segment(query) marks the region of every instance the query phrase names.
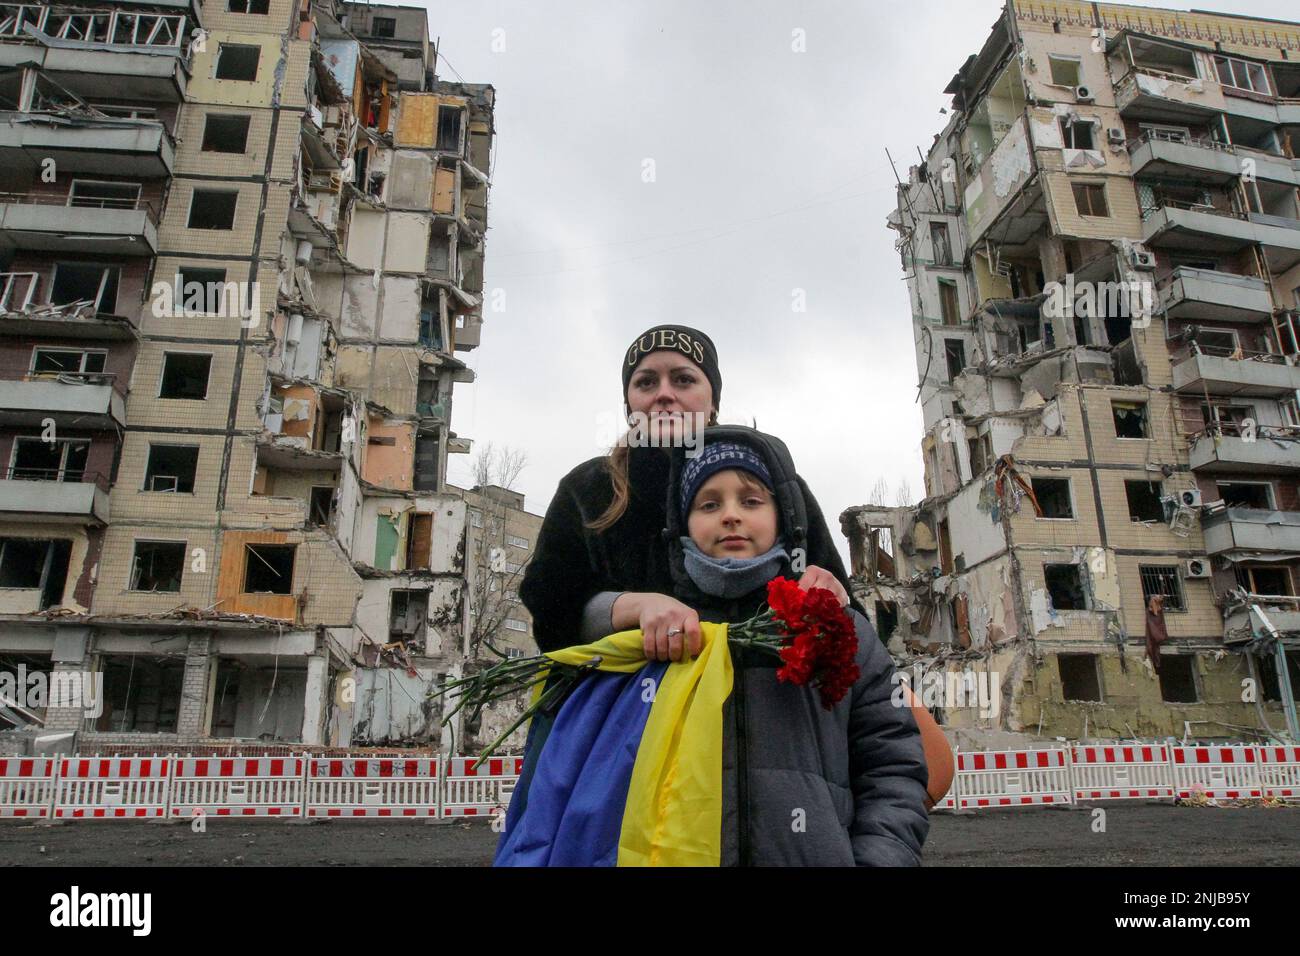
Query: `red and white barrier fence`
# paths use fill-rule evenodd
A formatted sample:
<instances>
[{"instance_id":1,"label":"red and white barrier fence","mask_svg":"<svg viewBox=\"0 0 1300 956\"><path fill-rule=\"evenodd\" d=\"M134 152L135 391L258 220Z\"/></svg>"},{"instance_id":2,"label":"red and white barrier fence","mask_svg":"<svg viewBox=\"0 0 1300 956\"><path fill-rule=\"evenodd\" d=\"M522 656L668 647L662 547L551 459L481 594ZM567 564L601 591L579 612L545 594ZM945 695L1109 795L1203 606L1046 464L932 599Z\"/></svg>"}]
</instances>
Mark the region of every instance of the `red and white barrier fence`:
<instances>
[{"instance_id":1,"label":"red and white barrier fence","mask_svg":"<svg viewBox=\"0 0 1300 956\"><path fill-rule=\"evenodd\" d=\"M1033 751L958 752L955 781L957 808L962 809L1071 803L1072 799L1067 753L1063 748Z\"/></svg>"},{"instance_id":2,"label":"red and white barrier fence","mask_svg":"<svg viewBox=\"0 0 1300 956\"><path fill-rule=\"evenodd\" d=\"M491 757L483 761L476 770L470 770L476 758L457 757L448 759L447 775L444 779L442 817L459 816L490 815L494 810L504 810L508 805L514 788L522 769L523 757Z\"/></svg>"},{"instance_id":3,"label":"red and white barrier fence","mask_svg":"<svg viewBox=\"0 0 1300 956\"><path fill-rule=\"evenodd\" d=\"M56 757L10 757L0 759L0 818L17 818L32 819L49 818L51 811L57 777Z\"/></svg>"},{"instance_id":4,"label":"red and white barrier fence","mask_svg":"<svg viewBox=\"0 0 1300 956\"><path fill-rule=\"evenodd\" d=\"M1225 745L1221 746L1177 746L1171 748L1175 791L1179 798L1187 799L1197 792L1214 799L1236 799L1259 798L1265 795L1259 775L1258 747L1243 745Z\"/></svg>"},{"instance_id":5,"label":"red and white barrier fence","mask_svg":"<svg viewBox=\"0 0 1300 956\"><path fill-rule=\"evenodd\" d=\"M440 817L439 758L351 758L313 758L308 761L306 807L306 817Z\"/></svg>"},{"instance_id":6,"label":"red and white barrier fence","mask_svg":"<svg viewBox=\"0 0 1300 956\"><path fill-rule=\"evenodd\" d=\"M61 819L144 818L166 816L170 794L171 772L174 757L149 757L65 757L59 759L54 816Z\"/></svg>"},{"instance_id":7,"label":"red and white barrier fence","mask_svg":"<svg viewBox=\"0 0 1300 956\"><path fill-rule=\"evenodd\" d=\"M170 806L170 817L192 817L202 814L222 816L269 816L302 817L305 761L302 757L240 758L197 757L176 759L173 773Z\"/></svg>"},{"instance_id":8,"label":"red and white barrier fence","mask_svg":"<svg viewBox=\"0 0 1300 956\"><path fill-rule=\"evenodd\" d=\"M1115 799L1173 799L1173 783L1168 751L1166 745L1119 744L1115 745L1080 745L1072 748L1073 795L1076 802Z\"/></svg>"}]
</instances>

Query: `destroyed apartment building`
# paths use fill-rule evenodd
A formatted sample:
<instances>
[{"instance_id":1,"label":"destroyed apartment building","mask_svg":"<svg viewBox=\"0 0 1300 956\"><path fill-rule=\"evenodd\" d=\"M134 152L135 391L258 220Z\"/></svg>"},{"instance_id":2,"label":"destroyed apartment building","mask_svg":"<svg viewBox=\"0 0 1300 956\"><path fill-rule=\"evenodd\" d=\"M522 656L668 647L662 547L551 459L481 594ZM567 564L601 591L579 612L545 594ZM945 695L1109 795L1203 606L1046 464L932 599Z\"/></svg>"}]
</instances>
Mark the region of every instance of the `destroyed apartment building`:
<instances>
[{"instance_id":1,"label":"destroyed apartment building","mask_svg":"<svg viewBox=\"0 0 1300 956\"><path fill-rule=\"evenodd\" d=\"M323 0L70 0L56 3L0 3L0 456L0 669L103 675L102 714L62 705L29 716L51 730L79 731L81 748L137 745L157 748L234 739L324 745L446 745L441 704L428 693L464 667L467 511L463 494L446 483L448 455L468 453L471 441L450 431L453 386L475 379L464 358L480 341L494 93L492 86L438 80L425 9Z\"/></svg>"},{"instance_id":2,"label":"destroyed apartment building","mask_svg":"<svg viewBox=\"0 0 1300 956\"><path fill-rule=\"evenodd\" d=\"M1296 739L1300 667L1300 129L1300 24L1104 4L1013 1L951 82L949 122L899 190L891 220L909 287L924 426L925 499L915 508L853 507L842 515L859 595L907 673L944 690L928 700L947 725L1069 738ZM973 705L974 686L998 687L996 715Z\"/></svg>"}]
</instances>

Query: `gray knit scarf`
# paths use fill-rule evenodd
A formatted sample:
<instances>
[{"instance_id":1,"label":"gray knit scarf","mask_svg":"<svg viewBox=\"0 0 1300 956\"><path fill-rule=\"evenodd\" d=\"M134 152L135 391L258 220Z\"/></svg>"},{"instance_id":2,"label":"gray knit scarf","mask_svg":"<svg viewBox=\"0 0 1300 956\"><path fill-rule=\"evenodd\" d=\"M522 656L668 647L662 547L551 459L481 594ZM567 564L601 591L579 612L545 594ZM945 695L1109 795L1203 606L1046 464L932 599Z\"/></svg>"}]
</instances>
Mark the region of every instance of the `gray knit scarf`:
<instances>
[{"instance_id":1,"label":"gray knit scarf","mask_svg":"<svg viewBox=\"0 0 1300 956\"><path fill-rule=\"evenodd\" d=\"M706 594L721 598L734 599L745 595L766 584L779 574L783 562L790 557L780 541L764 554L751 558L715 558L704 554L691 538L683 536L680 540L683 547L685 571L698 588Z\"/></svg>"}]
</instances>

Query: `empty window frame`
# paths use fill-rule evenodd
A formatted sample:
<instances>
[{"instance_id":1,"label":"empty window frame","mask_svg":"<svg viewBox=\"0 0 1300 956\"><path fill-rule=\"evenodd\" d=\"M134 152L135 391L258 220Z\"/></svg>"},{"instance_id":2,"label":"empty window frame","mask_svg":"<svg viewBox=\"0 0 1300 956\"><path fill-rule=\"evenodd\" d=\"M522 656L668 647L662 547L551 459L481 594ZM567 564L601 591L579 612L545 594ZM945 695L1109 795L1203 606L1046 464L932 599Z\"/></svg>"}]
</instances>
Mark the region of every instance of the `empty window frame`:
<instances>
[{"instance_id":1,"label":"empty window frame","mask_svg":"<svg viewBox=\"0 0 1300 956\"><path fill-rule=\"evenodd\" d=\"M946 326L959 326L961 322L961 311L957 284L953 280L941 279L936 281L939 298L942 324Z\"/></svg>"},{"instance_id":2,"label":"empty window frame","mask_svg":"<svg viewBox=\"0 0 1300 956\"><path fill-rule=\"evenodd\" d=\"M249 14L264 15L269 13L269 0L229 0L228 5L228 12L242 14Z\"/></svg>"},{"instance_id":3,"label":"empty window frame","mask_svg":"<svg viewBox=\"0 0 1300 956\"><path fill-rule=\"evenodd\" d=\"M107 732L172 733L176 731L181 703L185 661L180 659L154 658L133 654L105 656L103 666L105 707L96 724L96 729Z\"/></svg>"},{"instance_id":4,"label":"empty window frame","mask_svg":"<svg viewBox=\"0 0 1300 956\"><path fill-rule=\"evenodd\" d=\"M51 283L50 302L54 305L65 305L77 302L93 302L96 313L113 314L116 309L120 268L93 264L60 262L55 264Z\"/></svg>"},{"instance_id":5,"label":"empty window frame","mask_svg":"<svg viewBox=\"0 0 1300 956\"><path fill-rule=\"evenodd\" d=\"M1251 594L1273 596L1294 596L1295 592L1289 567L1283 566L1236 565L1235 570L1237 583Z\"/></svg>"},{"instance_id":6,"label":"empty window frame","mask_svg":"<svg viewBox=\"0 0 1300 956\"><path fill-rule=\"evenodd\" d=\"M1226 435L1241 436L1246 429L1246 421L1256 421L1254 406L1248 405L1240 405L1219 401L1212 401L1200 405L1203 420L1207 429L1217 429Z\"/></svg>"},{"instance_id":7,"label":"empty window frame","mask_svg":"<svg viewBox=\"0 0 1300 956\"><path fill-rule=\"evenodd\" d=\"M128 590L173 593L180 591L186 555L187 542L136 541Z\"/></svg>"},{"instance_id":8,"label":"empty window frame","mask_svg":"<svg viewBox=\"0 0 1300 956\"><path fill-rule=\"evenodd\" d=\"M1099 217L1109 217L1109 210L1104 183L1096 183L1074 182L1072 187L1077 210L1080 216Z\"/></svg>"},{"instance_id":9,"label":"empty window frame","mask_svg":"<svg viewBox=\"0 0 1300 956\"><path fill-rule=\"evenodd\" d=\"M953 260L947 223L933 221L930 223L932 259L935 265L949 266L953 264Z\"/></svg>"},{"instance_id":10,"label":"empty window frame","mask_svg":"<svg viewBox=\"0 0 1300 956\"><path fill-rule=\"evenodd\" d=\"M1268 96L1272 96L1272 88L1269 81L1267 69L1261 64L1227 56L1215 55L1214 62L1219 81L1224 86L1256 93Z\"/></svg>"},{"instance_id":11,"label":"empty window frame","mask_svg":"<svg viewBox=\"0 0 1300 956\"><path fill-rule=\"evenodd\" d=\"M407 641L423 639L427 622L429 594L428 590L399 590L395 589L390 592L390 617L389 630L390 640L400 640Z\"/></svg>"},{"instance_id":12,"label":"empty window frame","mask_svg":"<svg viewBox=\"0 0 1300 956\"><path fill-rule=\"evenodd\" d=\"M257 76L261 47L256 45L220 43L216 60L215 78L220 80L253 81Z\"/></svg>"},{"instance_id":13,"label":"empty window frame","mask_svg":"<svg viewBox=\"0 0 1300 956\"><path fill-rule=\"evenodd\" d=\"M312 486L311 491L308 520L309 526L327 527L333 514L333 498L334 488L330 486Z\"/></svg>"},{"instance_id":14,"label":"empty window frame","mask_svg":"<svg viewBox=\"0 0 1300 956\"><path fill-rule=\"evenodd\" d=\"M238 197L238 192L229 190L209 190L195 189L192 196L187 223L188 229L229 230L233 229Z\"/></svg>"},{"instance_id":15,"label":"empty window frame","mask_svg":"<svg viewBox=\"0 0 1300 956\"><path fill-rule=\"evenodd\" d=\"M1031 486L1042 512L1041 517L1047 519L1071 519L1075 517L1073 512L1070 480L1066 478L1049 478L1031 477Z\"/></svg>"},{"instance_id":16,"label":"empty window frame","mask_svg":"<svg viewBox=\"0 0 1300 956\"><path fill-rule=\"evenodd\" d=\"M1056 610L1088 610L1087 597L1083 582L1081 565L1076 564L1044 564L1043 569L1045 582L1052 606Z\"/></svg>"},{"instance_id":17,"label":"empty window frame","mask_svg":"<svg viewBox=\"0 0 1300 956\"><path fill-rule=\"evenodd\" d=\"M1125 480L1125 489L1130 520L1136 522L1164 522L1164 507L1160 500L1163 486L1159 483L1141 480Z\"/></svg>"},{"instance_id":18,"label":"empty window frame","mask_svg":"<svg viewBox=\"0 0 1300 956\"><path fill-rule=\"evenodd\" d=\"M48 348L35 348L33 352L32 362L30 372L34 375L54 375L58 374L89 375L101 374L105 371L107 352L103 350L83 350Z\"/></svg>"},{"instance_id":19,"label":"empty window frame","mask_svg":"<svg viewBox=\"0 0 1300 956\"><path fill-rule=\"evenodd\" d=\"M1160 661L1159 682L1163 701L1171 703L1196 703L1199 699L1197 692L1194 663L1196 656L1189 654L1170 654L1161 656Z\"/></svg>"},{"instance_id":20,"label":"empty window frame","mask_svg":"<svg viewBox=\"0 0 1300 956\"><path fill-rule=\"evenodd\" d=\"M1164 611L1186 611L1186 604L1179 574L1180 570L1179 566L1161 566L1139 565L1139 573L1145 606L1153 596L1161 595L1165 596Z\"/></svg>"},{"instance_id":21,"label":"empty window frame","mask_svg":"<svg viewBox=\"0 0 1300 956\"><path fill-rule=\"evenodd\" d=\"M14 442L9 477L15 480L73 482L81 482L85 476L90 447L89 439L62 439L51 442L36 437L17 437Z\"/></svg>"},{"instance_id":22,"label":"empty window frame","mask_svg":"<svg viewBox=\"0 0 1300 956\"><path fill-rule=\"evenodd\" d=\"M396 19L387 17L373 17L370 35L377 38L395 38Z\"/></svg>"},{"instance_id":23,"label":"empty window frame","mask_svg":"<svg viewBox=\"0 0 1300 956\"><path fill-rule=\"evenodd\" d=\"M1122 439L1145 439L1150 437L1149 432L1146 403L1112 401L1112 411L1116 437Z\"/></svg>"},{"instance_id":24,"label":"empty window frame","mask_svg":"<svg viewBox=\"0 0 1300 956\"><path fill-rule=\"evenodd\" d=\"M1260 482L1220 481L1216 483L1218 493L1228 507L1244 508L1258 510L1274 510L1274 500L1271 482Z\"/></svg>"},{"instance_id":25,"label":"empty window frame","mask_svg":"<svg viewBox=\"0 0 1300 956\"><path fill-rule=\"evenodd\" d=\"M1072 122L1067 118L1062 118L1059 122L1064 148L1071 149L1093 150L1097 148L1096 144L1097 128L1094 123L1087 121Z\"/></svg>"},{"instance_id":26,"label":"empty window frame","mask_svg":"<svg viewBox=\"0 0 1300 956\"><path fill-rule=\"evenodd\" d=\"M950 383L960 374L966 365L966 357L964 343L961 339L944 339L944 350L948 379Z\"/></svg>"},{"instance_id":27,"label":"empty window frame","mask_svg":"<svg viewBox=\"0 0 1300 956\"><path fill-rule=\"evenodd\" d=\"M1081 59L1074 57L1065 57L1053 55L1048 55L1051 85L1063 86L1074 88L1081 85Z\"/></svg>"},{"instance_id":28,"label":"empty window frame","mask_svg":"<svg viewBox=\"0 0 1300 956\"><path fill-rule=\"evenodd\" d=\"M201 150L205 151L236 154L243 154L246 150L250 121L250 115L208 114L205 118L205 124Z\"/></svg>"},{"instance_id":29,"label":"empty window frame","mask_svg":"<svg viewBox=\"0 0 1300 956\"><path fill-rule=\"evenodd\" d=\"M143 491L193 493L200 446L161 444L150 444Z\"/></svg>"},{"instance_id":30,"label":"empty window frame","mask_svg":"<svg viewBox=\"0 0 1300 956\"><path fill-rule=\"evenodd\" d=\"M233 306L239 299L238 283L226 281L227 269L201 268L190 266L182 266L175 273L174 305L188 315L208 314L213 315L227 315L227 302Z\"/></svg>"},{"instance_id":31,"label":"empty window frame","mask_svg":"<svg viewBox=\"0 0 1300 956\"><path fill-rule=\"evenodd\" d=\"M458 107L440 106L438 112L438 124L436 148L440 150L458 151L460 144L461 115L463 111Z\"/></svg>"},{"instance_id":32,"label":"empty window frame","mask_svg":"<svg viewBox=\"0 0 1300 956\"><path fill-rule=\"evenodd\" d=\"M1102 701L1096 655L1090 654L1058 654L1057 659L1059 676L1061 681L1063 698L1068 701Z\"/></svg>"},{"instance_id":33,"label":"empty window frame","mask_svg":"<svg viewBox=\"0 0 1300 956\"><path fill-rule=\"evenodd\" d=\"M61 604L68 571L72 542L64 539L46 540L22 538L0 538L0 589L9 588L41 591L39 611Z\"/></svg>"},{"instance_id":34,"label":"empty window frame","mask_svg":"<svg viewBox=\"0 0 1300 956\"><path fill-rule=\"evenodd\" d=\"M168 399L201 400L206 398L212 359L212 355L203 353L177 353L170 352L164 353L159 394L159 398Z\"/></svg>"},{"instance_id":35,"label":"empty window frame","mask_svg":"<svg viewBox=\"0 0 1300 956\"><path fill-rule=\"evenodd\" d=\"M1189 49L1139 36L1129 35L1127 42L1130 61L1138 70L1168 75L1179 79L1194 80L1199 78L1196 53Z\"/></svg>"},{"instance_id":36,"label":"empty window frame","mask_svg":"<svg viewBox=\"0 0 1300 956\"><path fill-rule=\"evenodd\" d=\"M1282 701L1281 690L1278 680L1277 653L1269 653L1259 658L1259 673L1263 699L1267 701ZM1288 651L1285 657L1293 700L1300 700L1300 652Z\"/></svg>"},{"instance_id":37,"label":"empty window frame","mask_svg":"<svg viewBox=\"0 0 1300 956\"><path fill-rule=\"evenodd\" d=\"M1235 330L1229 329L1200 327L1196 330L1194 340L1198 350L1204 354L1225 357L1233 356L1240 347L1238 335Z\"/></svg>"},{"instance_id":38,"label":"empty window frame","mask_svg":"<svg viewBox=\"0 0 1300 956\"><path fill-rule=\"evenodd\" d=\"M296 546L288 545L245 545L245 570L243 588L243 593L269 593L285 595L291 594Z\"/></svg>"},{"instance_id":39,"label":"empty window frame","mask_svg":"<svg viewBox=\"0 0 1300 956\"><path fill-rule=\"evenodd\" d=\"M68 206L115 209L135 209L138 203L141 188L139 184L88 180L74 180L69 191Z\"/></svg>"}]
</instances>

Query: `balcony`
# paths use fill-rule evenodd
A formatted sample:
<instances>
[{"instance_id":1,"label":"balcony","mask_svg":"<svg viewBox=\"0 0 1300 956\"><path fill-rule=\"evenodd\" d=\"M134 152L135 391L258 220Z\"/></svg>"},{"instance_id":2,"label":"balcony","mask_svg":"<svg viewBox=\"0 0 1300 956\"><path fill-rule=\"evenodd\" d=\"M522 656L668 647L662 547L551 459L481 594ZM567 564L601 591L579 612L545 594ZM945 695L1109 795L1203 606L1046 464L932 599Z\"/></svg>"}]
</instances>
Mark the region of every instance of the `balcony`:
<instances>
[{"instance_id":1,"label":"balcony","mask_svg":"<svg viewBox=\"0 0 1300 956\"><path fill-rule=\"evenodd\" d=\"M1131 70L1116 86L1116 102L1120 113L1127 118L1198 125L1214 117L1220 111L1212 98L1207 97L1204 89L1194 89L1189 78L1152 70Z\"/></svg>"},{"instance_id":2,"label":"balcony","mask_svg":"<svg viewBox=\"0 0 1300 956\"><path fill-rule=\"evenodd\" d=\"M71 118L50 114L0 111L0 169L38 171L47 159L53 160L59 172L124 175L145 179L171 176L174 162L174 143L162 123L151 120Z\"/></svg>"},{"instance_id":3,"label":"balcony","mask_svg":"<svg viewBox=\"0 0 1300 956\"><path fill-rule=\"evenodd\" d=\"M1205 394L1285 398L1293 394L1300 386L1300 368L1287 364L1283 356L1265 353L1251 353L1245 358L1235 358L1198 352L1172 366L1174 389L1182 393L1200 395Z\"/></svg>"},{"instance_id":4,"label":"balcony","mask_svg":"<svg viewBox=\"0 0 1300 956\"><path fill-rule=\"evenodd\" d=\"M125 425L124 398L113 385L114 375L101 373L61 373L57 375L31 375L23 380L0 381L0 424L7 426L40 426L45 418L53 419L58 428L108 430Z\"/></svg>"},{"instance_id":5,"label":"balcony","mask_svg":"<svg viewBox=\"0 0 1300 956\"><path fill-rule=\"evenodd\" d=\"M1202 523L1207 554L1213 555L1229 552L1287 552L1300 554L1300 512L1259 510L1246 508L1228 508L1217 514L1202 516Z\"/></svg>"},{"instance_id":6,"label":"balcony","mask_svg":"<svg viewBox=\"0 0 1300 956\"><path fill-rule=\"evenodd\" d=\"M90 300L59 305L43 302L38 294L41 277L35 272L10 273L0 272L0 336L30 337L39 336L129 340L133 338L133 323L129 317L96 312Z\"/></svg>"},{"instance_id":7,"label":"balcony","mask_svg":"<svg viewBox=\"0 0 1300 956\"><path fill-rule=\"evenodd\" d=\"M1149 132L1139 139L1129 142L1128 147L1135 175L1178 178L1187 181L1222 186L1230 183L1249 169L1256 178L1289 186L1300 186L1300 175L1289 158L1229 145L1205 138L1188 137L1180 133L1161 133Z\"/></svg>"},{"instance_id":8,"label":"balcony","mask_svg":"<svg viewBox=\"0 0 1300 956\"><path fill-rule=\"evenodd\" d=\"M0 57L0 68L35 65L45 76L79 96L113 97L128 100L159 100L178 103L184 101L188 78L189 40L191 30L198 25L196 4L173 0L145 3L134 0L116 0L117 10L59 8L41 4L0 3ZM134 5L155 8L136 11L128 9ZM160 12L158 8L170 9L178 12Z\"/></svg>"},{"instance_id":9,"label":"balcony","mask_svg":"<svg viewBox=\"0 0 1300 956\"><path fill-rule=\"evenodd\" d=\"M1249 641L1255 634L1264 630L1257 616L1251 613L1252 605L1257 606L1269 623L1279 632L1286 634L1300 634L1300 598L1288 595L1269 595L1247 594L1238 598L1245 603L1232 603L1224 609L1224 643L1235 643Z\"/></svg>"},{"instance_id":10,"label":"balcony","mask_svg":"<svg viewBox=\"0 0 1300 956\"><path fill-rule=\"evenodd\" d=\"M1160 207L1146 211L1143 223L1143 242L1152 247L1204 253L1236 253L1255 243L1261 246L1270 268L1275 272L1283 272L1300 263L1300 220L1251 213L1248 217L1209 206L1162 200Z\"/></svg>"},{"instance_id":11,"label":"balcony","mask_svg":"<svg viewBox=\"0 0 1300 956\"><path fill-rule=\"evenodd\" d=\"M1300 471L1300 429L1257 426L1253 435L1242 437L1240 427L1230 422L1224 422L1219 432L1208 430L1191 438L1189 465L1194 472L1210 474L1239 474L1245 472L1256 474L1285 474Z\"/></svg>"},{"instance_id":12,"label":"balcony","mask_svg":"<svg viewBox=\"0 0 1300 956\"><path fill-rule=\"evenodd\" d=\"M1269 284L1260 278L1179 266L1159 289L1161 303L1169 318L1192 321L1266 322L1273 313L1273 302Z\"/></svg>"},{"instance_id":13,"label":"balcony","mask_svg":"<svg viewBox=\"0 0 1300 956\"><path fill-rule=\"evenodd\" d=\"M107 524L109 512L109 486L106 476L96 473L65 473L61 481L57 475L33 469L9 469L0 480L0 514L12 521L18 515L25 520L84 525L88 520Z\"/></svg>"},{"instance_id":14,"label":"balcony","mask_svg":"<svg viewBox=\"0 0 1300 956\"><path fill-rule=\"evenodd\" d=\"M481 315L469 313L456 313L453 328L454 347L456 351L466 351L478 347L481 341L481 333L483 322Z\"/></svg>"},{"instance_id":15,"label":"balcony","mask_svg":"<svg viewBox=\"0 0 1300 956\"><path fill-rule=\"evenodd\" d=\"M6 251L15 249L96 255L153 256L157 254L157 215L151 204L137 200L77 200L70 206L66 199L40 195L0 193L0 250Z\"/></svg>"}]
</instances>

